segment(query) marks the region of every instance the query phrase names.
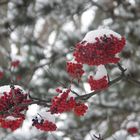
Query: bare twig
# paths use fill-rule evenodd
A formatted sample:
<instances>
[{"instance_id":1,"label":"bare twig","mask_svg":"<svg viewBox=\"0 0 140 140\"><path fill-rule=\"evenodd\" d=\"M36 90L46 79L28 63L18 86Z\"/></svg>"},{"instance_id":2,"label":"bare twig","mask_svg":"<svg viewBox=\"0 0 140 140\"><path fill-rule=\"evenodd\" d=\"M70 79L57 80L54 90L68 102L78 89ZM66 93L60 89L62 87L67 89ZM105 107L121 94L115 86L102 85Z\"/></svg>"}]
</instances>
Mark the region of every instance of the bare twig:
<instances>
[{"instance_id":1,"label":"bare twig","mask_svg":"<svg viewBox=\"0 0 140 140\"><path fill-rule=\"evenodd\" d=\"M125 78L127 81L135 85L140 88L140 81L138 81L130 76L131 75L126 75Z\"/></svg>"},{"instance_id":2,"label":"bare twig","mask_svg":"<svg viewBox=\"0 0 140 140\"><path fill-rule=\"evenodd\" d=\"M102 139L101 134L99 134L99 136L94 135L94 137L98 140L103 140L103 137Z\"/></svg>"},{"instance_id":3,"label":"bare twig","mask_svg":"<svg viewBox=\"0 0 140 140\"><path fill-rule=\"evenodd\" d=\"M37 101L43 103L50 103L51 101L51 99L46 100L40 99L36 97L32 97L29 93L29 98L32 100Z\"/></svg>"}]
</instances>

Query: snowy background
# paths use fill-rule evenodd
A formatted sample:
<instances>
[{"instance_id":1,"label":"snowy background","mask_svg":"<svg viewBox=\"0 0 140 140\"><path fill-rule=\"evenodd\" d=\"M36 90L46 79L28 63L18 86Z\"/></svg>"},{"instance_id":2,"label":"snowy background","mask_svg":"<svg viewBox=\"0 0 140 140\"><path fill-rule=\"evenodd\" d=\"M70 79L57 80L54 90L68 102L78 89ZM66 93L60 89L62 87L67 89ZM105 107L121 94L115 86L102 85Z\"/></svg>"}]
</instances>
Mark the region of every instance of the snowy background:
<instances>
[{"instance_id":1,"label":"snowy background","mask_svg":"<svg viewBox=\"0 0 140 140\"><path fill-rule=\"evenodd\" d=\"M126 38L126 46L120 56L122 65L133 78L140 80L140 7L140 0L8 0L0 0L0 71L5 71L5 75L3 79L0 80L0 86L7 85L10 83L9 76L10 74L5 70L9 62L8 56L10 55L13 60L17 59L21 62L19 70L15 70L15 75L22 78L14 84L20 85L26 92L30 89L32 96L46 99L55 95L54 89L60 86L60 82L65 83L67 87L70 84L68 75L65 70L66 64L66 60L72 60L72 54L76 43L82 40L88 31L96 29L102 29L104 28L113 30ZM85 116L80 118L70 113L63 113L62 115L56 116L55 120L58 127L58 131L50 133L41 132L31 127L31 120L42 108L37 105L31 105L26 115L26 119L21 127L17 130L13 132L0 128L0 140L95 140L94 135L99 136L100 133L104 140L140 140L140 104L140 83L134 84L130 83L126 80L124 80L112 86L107 90L89 99L88 103L89 109ZM89 86L85 78L83 77L83 83L74 82L72 86L77 93L84 94L90 92ZM113 79L121 73L116 66L112 64L107 66L107 71ZM133 126L138 128L138 133L134 135L130 135L127 131L127 126ZM95 73L97 69L95 66L90 68L85 66L85 70L90 73Z\"/></svg>"}]
</instances>

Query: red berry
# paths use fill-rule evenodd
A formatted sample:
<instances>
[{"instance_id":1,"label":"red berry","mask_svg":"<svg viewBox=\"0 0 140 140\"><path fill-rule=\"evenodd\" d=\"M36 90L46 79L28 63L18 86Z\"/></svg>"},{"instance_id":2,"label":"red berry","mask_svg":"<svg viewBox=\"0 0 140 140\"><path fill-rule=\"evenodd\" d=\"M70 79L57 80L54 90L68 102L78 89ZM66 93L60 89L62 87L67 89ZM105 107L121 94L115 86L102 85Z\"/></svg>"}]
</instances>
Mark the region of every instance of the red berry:
<instances>
[{"instance_id":1,"label":"red berry","mask_svg":"<svg viewBox=\"0 0 140 140\"><path fill-rule=\"evenodd\" d=\"M4 75L4 74L1 70L0 72L0 79L2 79Z\"/></svg>"},{"instance_id":2,"label":"red berry","mask_svg":"<svg viewBox=\"0 0 140 140\"><path fill-rule=\"evenodd\" d=\"M20 62L19 60L15 60L11 62L11 66L14 67L14 68L19 66Z\"/></svg>"}]
</instances>

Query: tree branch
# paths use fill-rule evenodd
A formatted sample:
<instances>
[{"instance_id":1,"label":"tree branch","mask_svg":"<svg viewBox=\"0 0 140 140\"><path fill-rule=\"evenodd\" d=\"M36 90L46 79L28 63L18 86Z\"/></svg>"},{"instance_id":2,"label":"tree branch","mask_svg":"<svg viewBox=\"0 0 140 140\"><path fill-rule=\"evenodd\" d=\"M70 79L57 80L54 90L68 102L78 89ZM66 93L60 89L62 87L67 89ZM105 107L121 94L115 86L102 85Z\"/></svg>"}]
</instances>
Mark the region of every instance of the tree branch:
<instances>
[{"instance_id":1,"label":"tree branch","mask_svg":"<svg viewBox=\"0 0 140 140\"><path fill-rule=\"evenodd\" d=\"M94 95L95 95L103 91L104 91L109 87L123 79L125 76L125 71L128 69L124 69L119 63L117 65L121 72L121 75L113 80L111 81L109 81L108 86L106 89L102 89L100 90L94 91L85 95L79 96L74 99L79 100L87 100Z\"/></svg>"}]
</instances>

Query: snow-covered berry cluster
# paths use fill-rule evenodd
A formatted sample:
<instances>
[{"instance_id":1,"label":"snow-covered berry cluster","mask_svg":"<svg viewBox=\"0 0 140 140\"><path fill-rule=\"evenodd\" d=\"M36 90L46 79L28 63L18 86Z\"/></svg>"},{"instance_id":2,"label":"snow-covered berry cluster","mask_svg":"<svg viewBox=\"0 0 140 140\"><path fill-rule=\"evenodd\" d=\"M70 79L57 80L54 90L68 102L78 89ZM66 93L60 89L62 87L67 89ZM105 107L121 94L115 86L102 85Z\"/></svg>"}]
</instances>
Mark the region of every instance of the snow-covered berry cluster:
<instances>
[{"instance_id":1,"label":"snow-covered berry cluster","mask_svg":"<svg viewBox=\"0 0 140 140\"><path fill-rule=\"evenodd\" d=\"M18 117L16 116L20 117L18 116L23 116L22 110L23 111L28 109L26 105L25 107L24 104L26 104L32 101L28 99L27 98L27 94L22 91L21 89L17 88L11 88L10 91L6 92L4 92L2 96L0 98L0 112L1 112L0 116L2 117L6 117L10 115L11 116ZM6 114L4 112L10 112Z\"/></svg>"},{"instance_id":2,"label":"snow-covered berry cluster","mask_svg":"<svg viewBox=\"0 0 140 140\"><path fill-rule=\"evenodd\" d=\"M98 80L95 80L93 76L90 76L88 80L89 85L90 83L91 90L101 90L107 88L108 86L107 76L105 76L102 78Z\"/></svg>"},{"instance_id":3,"label":"snow-covered berry cluster","mask_svg":"<svg viewBox=\"0 0 140 140\"><path fill-rule=\"evenodd\" d=\"M16 118L11 116L5 118L4 117L0 117L0 126L3 128L8 129L8 128L12 130L13 131L20 127L23 122L25 118L23 117Z\"/></svg>"},{"instance_id":4,"label":"snow-covered berry cluster","mask_svg":"<svg viewBox=\"0 0 140 140\"><path fill-rule=\"evenodd\" d=\"M94 38L97 40L93 43L87 42L88 41L84 40L76 45L76 48L74 54L75 60L79 63L91 65L96 65L112 63L117 63L120 59L115 56L118 53L122 50L125 44L125 40L122 36L122 38L118 38L112 34L109 35L111 36L108 36L105 34L102 36ZM96 31L94 31L90 33L94 33ZM89 36L87 33L87 37Z\"/></svg>"},{"instance_id":5,"label":"snow-covered berry cluster","mask_svg":"<svg viewBox=\"0 0 140 140\"><path fill-rule=\"evenodd\" d=\"M127 132L131 135L135 135L139 133L139 122L135 121L131 121L127 123L126 128Z\"/></svg>"},{"instance_id":6,"label":"snow-covered berry cluster","mask_svg":"<svg viewBox=\"0 0 140 140\"><path fill-rule=\"evenodd\" d=\"M77 78L79 80L80 76L81 78L83 74L87 75L87 74L83 69L83 65L96 66L97 66L97 71L95 76L90 75L87 79L87 81L89 84L91 88L91 90L98 90L103 89L108 87L108 84L107 73L104 65L112 63L119 63L117 62L121 59L120 58L116 56L119 52L121 52L125 45L125 38L123 37L119 34L111 30L107 29L99 29L95 30L88 32L82 41L76 44L76 47L73 54L74 59L74 63L72 62L67 62L67 71L73 78Z\"/></svg>"},{"instance_id":7,"label":"snow-covered berry cluster","mask_svg":"<svg viewBox=\"0 0 140 140\"><path fill-rule=\"evenodd\" d=\"M3 92L1 97L0 98L0 123L1 127L6 128L11 128L11 130L15 130L15 129L19 128L19 127L22 123L25 117L24 113L28 108L26 104L28 104L32 101L27 98L27 94L21 89L17 87L11 87L9 91Z\"/></svg>"},{"instance_id":8,"label":"snow-covered berry cluster","mask_svg":"<svg viewBox=\"0 0 140 140\"><path fill-rule=\"evenodd\" d=\"M55 131L57 127L56 126L53 122L47 120L41 119L40 122L37 116L33 119L32 118L32 123L33 121L32 126L34 126L38 129L45 131Z\"/></svg>"}]
</instances>

